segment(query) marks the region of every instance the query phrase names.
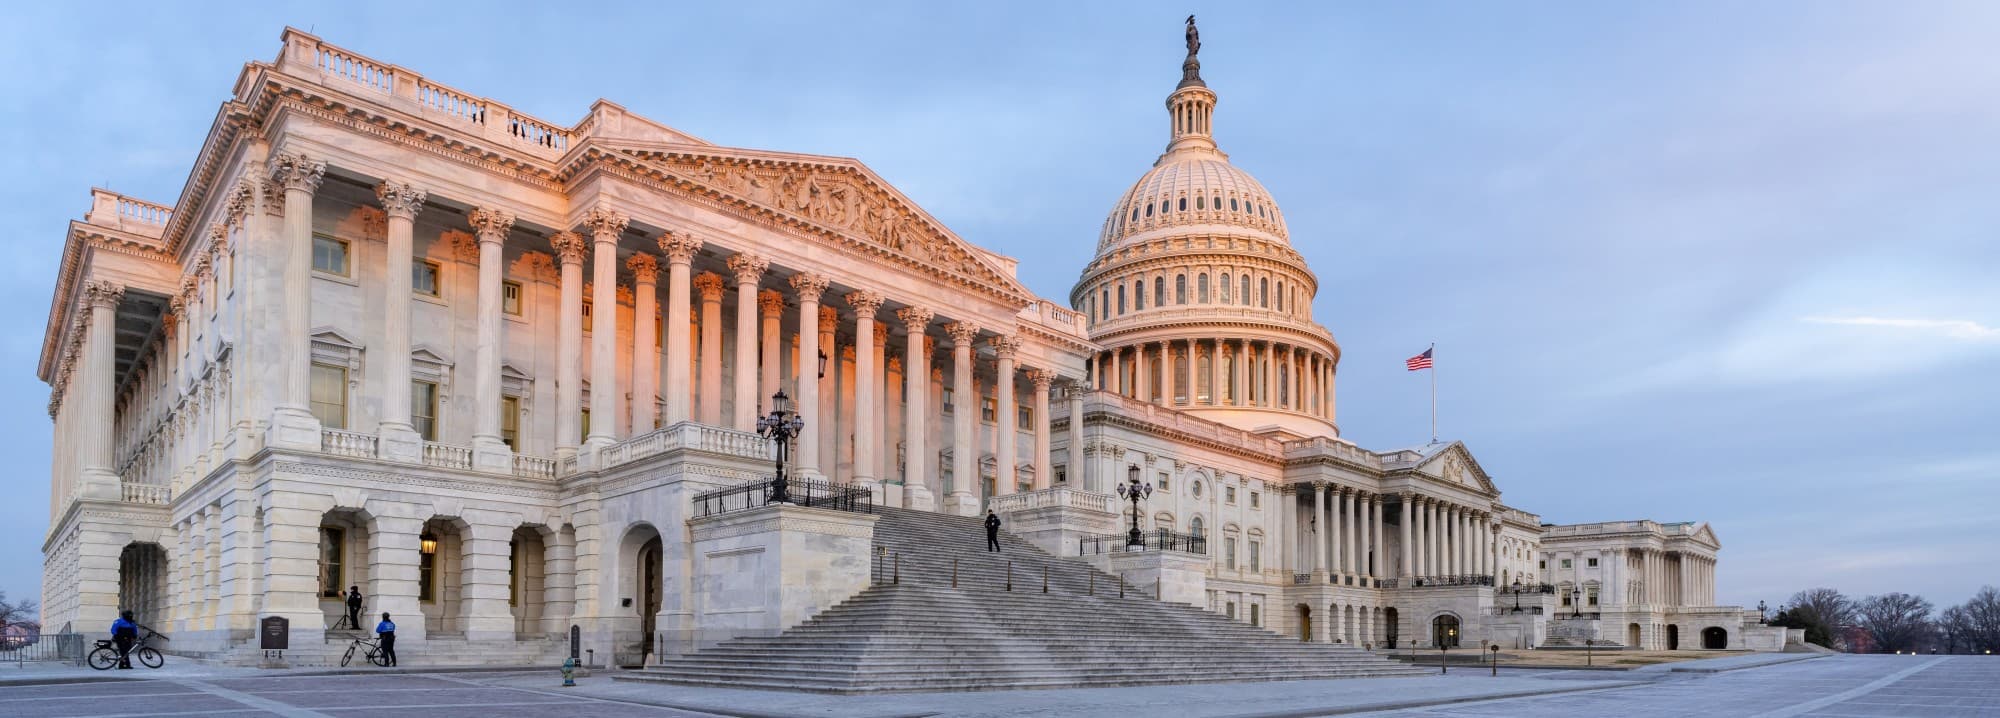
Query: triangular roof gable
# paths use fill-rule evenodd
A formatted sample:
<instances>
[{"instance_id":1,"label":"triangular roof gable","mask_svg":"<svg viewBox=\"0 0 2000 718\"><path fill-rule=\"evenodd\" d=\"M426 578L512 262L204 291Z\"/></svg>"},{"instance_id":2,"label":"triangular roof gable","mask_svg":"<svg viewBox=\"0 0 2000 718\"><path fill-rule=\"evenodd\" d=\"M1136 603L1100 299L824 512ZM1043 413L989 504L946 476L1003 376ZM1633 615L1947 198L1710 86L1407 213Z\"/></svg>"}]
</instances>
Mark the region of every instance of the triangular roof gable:
<instances>
[{"instance_id":1,"label":"triangular roof gable","mask_svg":"<svg viewBox=\"0 0 2000 718\"><path fill-rule=\"evenodd\" d=\"M1693 534L1695 540L1715 547L1720 548L1720 542L1713 530L1711 525L1706 522L1699 522L1697 527Z\"/></svg>"},{"instance_id":2,"label":"triangular roof gable","mask_svg":"<svg viewBox=\"0 0 2000 718\"><path fill-rule=\"evenodd\" d=\"M1459 481L1459 477L1446 475L1448 470L1460 471L1471 478L1474 485L1487 492L1497 492L1497 488L1483 469L1462 442L1454 441L1447 444L1431 446L1427 456L1418 464L1417 469L1429 475L1455 482Z\"/></svg>"},{"instance_id":3,"label":"triangular roof gable","mask_svg":"<svg viewBox=\"0 0 2000 718\"><path fill-rule=\"evenodd\" d=\"M990 252L962 239L857 159L699 145L594 141L606 150L643 161L646 166L693 189L764 212L795 225L838 236L868 250L907 258L920 265L940 269L1025 306L1037 296L1000 267Z\"/></svg>"}]
</instances>

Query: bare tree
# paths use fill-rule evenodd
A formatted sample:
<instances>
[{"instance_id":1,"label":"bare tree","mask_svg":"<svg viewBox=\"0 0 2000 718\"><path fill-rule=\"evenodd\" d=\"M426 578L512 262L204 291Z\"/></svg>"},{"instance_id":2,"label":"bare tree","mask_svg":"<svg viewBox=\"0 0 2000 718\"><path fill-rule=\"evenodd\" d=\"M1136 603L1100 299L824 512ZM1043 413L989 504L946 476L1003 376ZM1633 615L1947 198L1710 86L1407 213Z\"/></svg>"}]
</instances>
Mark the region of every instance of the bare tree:
<instances>
[{"instance_id":1,"label":"bare tree","mask_svg":"<svg viewBox=\"0 0 2000 718\"><path fill-rule=\"evenodd\" d=\"M1825 587L1818 587L1800 591L1791 596L1789 612L1791 618L1807 630L1807 641L1831 648L1842 648L1839 628L1854 624L1854 603L1837 589Z\"/></svg>"},{"instance_id":2,"label":"bare tree","mask_svg":"<svg viewBox=\"0 0 2000 718\"><path fill-rule=\"evenodd\" d=\"M1983 587L1963 604L1953 609L1962 613L1965 635L1964 639L1970 652L2000 651L2000 590L1991 585Z\"/></svg>"},{"instance_id":3,"label":"bare tree","mask_svg":"<svg viewBox=\"0 0 2000 718\"><path fill-rule=\"evenodd\" d=\"M1866 631L1878 650L1890 652L1916 650L1929 634L1931 629L1929 619L1934 605L1921 597L1898 592L1867 597L1856 604L1855 611L1859 625Z\"/></svg>"},{"instance_id":4,"label":"bare tree","mask_svg":"<svg viewBox=\"0 0 2000 718\"><path fill-rule=\"evenodd\" d=\"M1935 623L1939 639L1946 653L1970 652L1974 641L1972 625L1963 606L1953 606L1940 611Z\"/></svg>"},{"instance_id":5,"label":"bare tree","mask_svg":"<svg viewBox=\"0 0 2000 718\"><path fill-rule=\"evenodd\" d=\"M8 635L10 627L19 626L25 627L31 632L39 632L37 602L25 600L9 603L4 590L0 590L0 635Z\"/></svg>"}]
</instances>

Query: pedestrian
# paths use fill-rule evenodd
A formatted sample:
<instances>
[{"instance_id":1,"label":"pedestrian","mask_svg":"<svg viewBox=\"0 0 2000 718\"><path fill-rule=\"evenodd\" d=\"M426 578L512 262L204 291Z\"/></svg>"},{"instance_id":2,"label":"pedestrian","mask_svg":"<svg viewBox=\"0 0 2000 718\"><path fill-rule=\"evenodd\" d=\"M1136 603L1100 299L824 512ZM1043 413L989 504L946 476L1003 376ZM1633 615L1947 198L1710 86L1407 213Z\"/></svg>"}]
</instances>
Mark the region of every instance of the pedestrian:
<instances>
[{"instance_id":1,"label":"pedestrian","mask_svg":"<svg viewBox=\"0 0 2000 718\"><path fill-rule=\"evenodd\" d=\"M987 551L992 552L1000 552L1000 547L998 540L998 533L1002 522L990 508L985 523L987 538Z\"/></svg>"},{"instance_id":2,"label":"pedestrian","mask_svg":"<svg viewBox=\"0 0 2000 718\"><path fill-rule=\"evenodd\" d=\"M383 612L381 621L374 630L378 635L383 663L388 667L396 667L397 661L394 646L396 628L388 612Z\"/></svg>"},{"instance_id":3,"label":"pedestrian","mask_svg":"<svg viewBox=\"0 0 2000 718\"><path fill-rule=\"evenodd\" d=\"M137 638L137 625L134 620L134 613L130 610L122 610L119 617L111 624L111 634L118 653L118 669L131 669L130 658L130 652Z\"/></svg>"},{"instance_id":4,"label":"pedestrian","mask_svg":"<svg viewBox=\"0 0 2000 718\"><path fill-rule=\"evenodd\" d=\"M363 606L364 600L363 594L358 590L358 586L350 586L345 602L347 612L346 621L348 628L359 631L359 614Z\"/></svg>"}]
</instances>

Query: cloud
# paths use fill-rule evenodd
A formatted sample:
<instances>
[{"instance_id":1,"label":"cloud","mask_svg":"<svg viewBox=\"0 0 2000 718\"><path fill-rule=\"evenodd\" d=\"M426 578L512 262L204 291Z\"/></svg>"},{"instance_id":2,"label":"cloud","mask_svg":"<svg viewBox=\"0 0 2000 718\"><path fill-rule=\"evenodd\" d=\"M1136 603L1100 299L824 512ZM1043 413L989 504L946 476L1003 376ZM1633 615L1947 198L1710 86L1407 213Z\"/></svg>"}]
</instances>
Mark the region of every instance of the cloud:
<instances>
[{"instance_id":1,"label":"cloud","mask_svg":"<svg viewBox=\"0 0 2000 718\"><path fill-rule=\"evenodd\" d=\"M1870 317L1866 316L1842 317L1809 316L1800 318L1806 323L1879 327L1918 330L1930 333L1940 333L1951 338L1972 341L2000 341L2000 328L1989 327L1969 320Z\"/></svg>"}]
</instances>

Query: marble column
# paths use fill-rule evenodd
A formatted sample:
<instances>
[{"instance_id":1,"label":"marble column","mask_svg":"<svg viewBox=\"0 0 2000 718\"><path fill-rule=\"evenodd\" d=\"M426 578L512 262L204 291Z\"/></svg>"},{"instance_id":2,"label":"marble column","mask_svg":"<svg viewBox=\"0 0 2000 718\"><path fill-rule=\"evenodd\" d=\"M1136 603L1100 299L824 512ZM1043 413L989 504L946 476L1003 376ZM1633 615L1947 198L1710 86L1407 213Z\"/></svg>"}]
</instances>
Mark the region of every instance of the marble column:
<instances>
[{"instance_id":1,"label":"marble column","mask_svg":"<svg viewBox=\"0 0 2000 718\"><path fill-rule=\"evenodd\" d=\"M1110 352L1110 367L1107 374L1108 388L1113 394L1124 395L1123 368L1123 347L1114 347Z\"/></svg>"},{"instance_id":2,"label":"marble column","mask_svg":"<svg viewBox=\"0 0 2000 718\"><path fill-rule=\"evenodd\" d=\"M411 423L411 340L414 218L421 210L426 198L426 191L404 183L385 181L376 187L377 197L386 214L386 242L384 324L380 356L383 369L381 419L378 425L378 453L382 458L416 464L421 460L422 439Z\"/></svg>"},{"instance_id":3,"label":"marble column","mask_svg":"<svg viewBox=\"0 0 2000 718\"><path fill-rule=\"evenodd\" d=\"M1088 470L1083 451L1084 397L1086 386L1085 382L1072 380L1067 386L1065 391L1068 402L1067 470L1069 483L1087 490L1096 491L1097 482L1093 482Z\"/></svg>"},{"instance_id":4,"label":"marble column","mask_svg":"<svg viewBox=\"0 0 2000 718\"><path fill-rule=\"evenodd\" d=\"M591 420L585 444L585 452L593 452L618 441L618 402L622 395L617 375L617 244L629 221L625 215L600 206L591 209L584 218L584 224L590 229L593 249L592 265L593 321L591 349Z\"/></svg>"},{"instance_id":5,"label":"marble column","mask_svg":"<svg viewBox=\"0 0 2000 718\"><path fill-rule=\"evenodd\" d=\"M667 231L658 240L658 246L668 259L668 294L665 326L667 354L665 404L665 414L661 425L670 426L690 419L689 397L692 377L691 326L691 258L703 247L703 240L685 231Z\"/></svg>"},{"instance_id":6,"label":"marble column","mask_svg":"<svg viewBox=\"0 0 2000 718\"><path fill-rule=\"evenodd\" d=\"M962 515L976 515L979 509L978 493L974 488L978 481L978 449L975 443L975 429L980 400L973 387L973 355L980 328L976 324L961 321L946 325L945 330L952 341L953 370L952 381L954 400L953 420L952 479L946 503L947 512Z\"/></svg>"},{"instance_id":7,"label":"marble column","mask_svg":"<svg viewBox=\"0 0 2000 718\"><path fill-rule=\"evenodd\" d=\"M320 449L320 424L310 411L311 326L310 321L313 214L313 197L325 173L326 163L295 153L278 153L269 160L270 179L284 190L280 246L285 247L282 290L266 300L281 307L280 351L278 357L284 375L265 441L269 445L313 451ZM109 371L99 376L98 381L110 381ZM112 425L108 421L101 426L108 432Z\"/></svg>"},{"instance_id":8,"label":"marble column","mask_svg":"<svg viewBox=\"0 0 2000 718\"><path fill-rule=\"evenodd\" d=\"M1363 516L1360 505L1360 492L1350 489L1346 492L1347 502L1348 520L1343 522L1343 540L1344 544L1342 572L1352 576L1366 566L1358 557L1360 542L1356 540L1359 535L1359 525Z\"/></svg>"},{"instance_id":9,"label":"marble column","mask_svg":"<svg viewBox=\"0 0 2000 718\"><path fill-rule=\"evenodd\" d=\"M734 329L733 408L729 425L740 431L754 431L759 417L757 390L757 352L750 349L756 342L756 298L759 281L768 267L768 260L754 254L740 253L729 257L728 266L737 284L737 307ZM818 338L816 329L818 292L814 292L813 307L807 308L802 297L800 319L801 365L814 362L807 344L808 337L816 347ZM817 404L808 404L806 382L801 382L797 404L802 418L807 411L817 410ZM798 441L802 472L808 446L816 456L818 448L807 439L809 429L802 433ZM793 284L796 292L799 279L794 279Z\"/></svg>"},{"instance_id":10,"label":"marble column","mask_svg":"<svg viewBox=\"0 0 2000 718\"><path fill-rule=\"evenodd\" d=\"M1185 401L1189 406L1198 405L1200 393L1197 373L1198 367L1197 344L1196 339L1190 338L1185 341L1185 364L1182 368L1181 376L1185 376L1186 388Z\"/></svg>"},{"instance_id":11,"label":"marble column","mask_svg":"<svg viewBox=\"0 0 2000 718\"><path fill-rule=\"evenodd\" d=\"M926 330L935 313L931 309L919 306L908 306L897 311L896 316L903 323L906 334L905 371L905 453L904 498L908 508L927 511L935 511L935 493L932 488L928 470L930 449L927 444L926 416L929 405L928 394L931 360L926 345Z\"/></svg>"},{"instance_id":12,"label":"marble column","mask_svg":"<svg viewBox=\"0 0 2000 718\"><path fill-rule=\"evenodd\" d=\"M1347 547L1343 538L1346 532L1346 517L1342 502L1343 496L1348 489L1337 485L1329 487L1327 499L1327 515L1329 519L1324 540L1329 544L1328 563L1328 575L1338 576L1347 573L1344 569Z\"/></svg>"},{"instance_id":13,"label":"marble column","mask_svg":"<svg viewBox=\"0 0 2000 718\"><path fill-rule=\"evenodd\" d=\"M1173 405L1176 389L1174 385L1175 368L1171 342L1162 340L1157 343L1161 361L1161 368L1158 376L1154 378L1157 383L1157 392L1154 397L1154 403L1165 406Z\"/></svg>"},{"instance_id":14,"label":"marble column","mask_svg":"<svg viewBox=\"0 0 2000 718\"><path fill-rule=\"evenodd\" d=\"M1313 503L1314 529L1312 539L1314 551L1313 580L1317 583L1322 582L1328 571L1326 536L1330 531L1330 520L1325 509L1327 487L1316 482L1313 487Z\"/></svg>"},{"instance_id":15,"label":"marble column","mask_svg":"<svg viewBox=\"0 0 2000 718\"><path fill-rule=\"evenodd\" d=\"M723 358L722 300L727 282L721 274L704 272L693 278L694 289L699 298L701 309L699 322L700 350L698 387L701 401L697 415L700 422L713 426L726 426L723 411Z\"/></svg>"},{"instance_id":16,"label":"marble column","mask_svg":"<svg viewBox=\"0 0 2000 718\"><path fill-rule=\"evenodd\" d=\"M1371 514L1371 552L1372 558L1370 576L1378 581L1385 577L1386 550L1383 540L1383 512L1382 497L1378 495L1372 495L1369 501L1369 507Z\"/></svg>"},{"instance_id":17,"label":"marble column","mask_svg":"<svg viewBox=\"0 0 2000 718\"><path fill-rule=\"evenodd\" d=\"M659 385L659 346L664 338L658 336L658 262L654 255L640 250L630 255L624 263L633 276L634 299L631 339L630 384L627 424L629 436L639 436L651 432L658 423L658 405L655 399L662 393ZM686 390L685 386L677 387L670 384L665 388L667 393Z\"/></svg>"},{"instance_id":18,"label":"marble column","mask_svg":"<svg viewBox=\"0 0 2000 718\"><path fill-rule=\"evenodd\" d=\"M582 268L587 245L579 234L563 231L551 235L550 242L559 262L559 306L556 363L557 404L555 422L556 431L555 442L557 457L566 458L575 456L580 439L582 327Z\"/></svg>"},{"instance_id":19,"label":"marble column","mask_svg":"<svg viewBox=\"0 0 2000 718\"><path fill-rule=\"evenodd\" d=\"M997 402L996 433L996 476L995 497L1015 494L1018 487L1016 451L1018 441L1017 414L1015 399L1015 361L1022 340L1009 336L995 336L989 342L995 351L997 359L996 395Z\"/></svg>"},{"instance_id":20,"label":"marble column","mask_svg":"<svg viewBox=\"0 0 2000 718\"><path fill-rule=\"evenodd\" d=\"M821 401L822 384L820 356L830 353L830 341L822 343L832 333L833 327L824 325L820 299L828 284L826 277L810 273L798 273L789 280L799 305L798 321L799 349L797 393L795 406L804 425L796 443L796 464L802 476L817 478L828 474L821 468L820 437L825 430L823 423L833 415ZM739 269L732 263L739 282L738 346L736 393L738 402L745 402L747 394L755 392L748 366L754 365L754 359L748 360L748 300L755 287L755 275L764 271L763 260L754 258L756 264ZM749 416L749 427L754 428L756 411L738 408L738 417ZM751 268L757 270L747 285L743 280ZM755 396L748 396L748 406L756 406Z\"/></svg>"},{"instance_id":21,"label":"marble column","mask_svg":"<svg viewBox=\"0 0 2000 718\"><path fill-rule=\"evenodd\" d=\"M1041 369L1033 369L1027 374L1034 389L1033 407L1034 415L1033 465L1035 473L1033 486L1035 490L1047 489L1053 485L1051 453L1052 449L1050 399L1050 394L1055 377L1053 372Z\"/></svg>"},{"instance_id":22,"label":"marble column","mask_svg":"<svg viewBox=\"0 0 2000 718\"><path fill-rule=\"evenodd\" d=\"M83 420L75 437L82 472L81 493L85 497L113 501L122 499L122 489L114 461L115 393L115 352L117 308L125 292L125 287L109 281L89 280L83 286L83 297L86 309L82 354L70 384Z\"/></svg>"},{"instance_id":23,"label":"marble column","mask_svg":"<svg viewBox=\"0 0 2000 718\"><path fill-rule=\"evenodd\" d=\"M507 211L476 207L466 215L477 236L479 255L476 317L477 337L474 378L474 420L472 443L474 468L487 472L512 473L512 451L500 436L501 417L500 370L503 336L501 299L504 264L504 242L514 222L514 216Z\"/></svg>"},{"instance_id":24,"label":"marble column","mask_svg":"<svg viewBox=\"0 0 2000 718\"><path fill-rule=\"evenodd\" d=\"M782 389L781 383L784 354L780 344L782 334L781 317L786 303L782 293L775 290L764 290L758 293L758 306L761 319L760 328L760 348L757 352L761 355L758 397L760 401L766 400Z\"/></svg>"},{"instance_id":25,"label":"marble column","mask_svg":"<svg viewBox=\"0 0 2000 718\"><path fill-rule=\"evenodd\" d=\"M1225 386L1223 371L1223 340L1213 339L1210 343L1209 357L1210 363L1209 379L1210 383L1208 405L1213 406L1223 406L1223 394Z\"/></svg>"},{"instance_id":26,"label":"marble column","mask_svg":"<svg viewBox=\"0 0 2000 718\"><path fill-rule=\"evenodd\" d=\"M1399 563L1400 569L1398 576L1403 583L1403 587L1408 587L1408 581L1414 576L1413 543L1413 526L1415 522L1415 509L1416 500L1413 494L1406 493L1401 495Z\"/></svg>"},{"instance_id":27,"label":"marble column","mask_svg":"<svg viewBox=\"0 0 2000 718\"><path fill-rule=\"evenodd\" d=\"M1150 362L1147 357L1146 344L1142 343L1134 345L1134 369L1135 385L1132 397L1141 402L1151 401L1152 397L1150 393L1153 386L1151 378Z\"/></svg>"},{"instance_id":28,"label":"marble column","mask_svg":"<svg viewBox=\"0 0 2000 718\"><path fill-rule=\"evenodd\" d=\"M857 290L846 295L845 300L855 310L856 356L855 406L853 474L855 482L871 491L878 499L883 495L873 455L880 451L880 424L875 421L880 392L877 382L879 372L876 366L875 333L876 315L885 299L880 294L865 290Z\"/></svg>"}]
</instances>

